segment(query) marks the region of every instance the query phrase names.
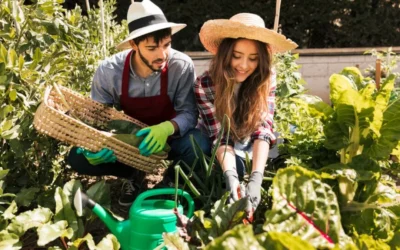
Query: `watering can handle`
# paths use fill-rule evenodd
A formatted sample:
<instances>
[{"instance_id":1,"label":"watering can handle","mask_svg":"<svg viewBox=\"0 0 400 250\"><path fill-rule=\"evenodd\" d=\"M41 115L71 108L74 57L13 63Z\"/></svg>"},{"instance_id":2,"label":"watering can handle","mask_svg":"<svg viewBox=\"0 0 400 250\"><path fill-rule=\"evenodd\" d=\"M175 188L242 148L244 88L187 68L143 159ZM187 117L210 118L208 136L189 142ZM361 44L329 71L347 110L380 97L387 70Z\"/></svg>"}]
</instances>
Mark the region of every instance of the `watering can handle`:
<instances>
[{"instance_id":1,"label":"watering can handle","mask_svg":"<svg viewBox=\"0 0 400 250\"><path fill-rule=\"evenodd\" d=\"M140 194L136 199L133 205L133 207L134 211L138 210L142 204L143 201L148 198L154 196L162 195L175 194L176 191L175 188L161 188L159 189L155 189L149 190ZM189 193L180 189L177 190L179 196L180 195L183 196L188 202L189 207L188 208L187 217L190 218L193 216L194 208L194 202L192 198Z\"/></svg>"}]
</instances>

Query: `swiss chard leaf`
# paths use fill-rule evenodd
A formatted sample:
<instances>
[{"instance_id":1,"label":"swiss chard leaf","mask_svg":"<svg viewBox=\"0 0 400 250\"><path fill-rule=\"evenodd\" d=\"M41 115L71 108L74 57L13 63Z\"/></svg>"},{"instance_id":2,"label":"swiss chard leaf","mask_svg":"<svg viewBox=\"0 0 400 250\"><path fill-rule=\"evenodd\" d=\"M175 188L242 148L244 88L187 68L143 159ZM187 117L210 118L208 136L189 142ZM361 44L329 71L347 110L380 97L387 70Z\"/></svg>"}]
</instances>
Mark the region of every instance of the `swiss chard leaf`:
<instances>
[{"instance_id":1,"label":"swiss chard leaf","mask_svg":"<svg viewBox=\"0 0 400 250\"><path fill-rule=\"evenodd\" d=\"M335 195L330 186L322 182L316 173L297 166L279 170L273 181L273 206L271 210L266 212L266 221L263 227L266 232L287 232L299 237L317 248L333 247L335 243L344 243L349 241L349 237L344 234L341 223L341 217L337 200Z\"/></svg>"}]
</instances>

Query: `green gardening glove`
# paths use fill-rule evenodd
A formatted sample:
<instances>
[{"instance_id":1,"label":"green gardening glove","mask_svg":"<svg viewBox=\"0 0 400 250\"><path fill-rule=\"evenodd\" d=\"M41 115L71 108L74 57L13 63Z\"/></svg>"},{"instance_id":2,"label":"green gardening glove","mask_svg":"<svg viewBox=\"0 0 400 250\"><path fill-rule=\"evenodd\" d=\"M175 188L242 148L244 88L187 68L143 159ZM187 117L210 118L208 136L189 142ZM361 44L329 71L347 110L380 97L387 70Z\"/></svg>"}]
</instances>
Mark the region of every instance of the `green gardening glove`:
<instances>
[{"instance_id":1,"label":"green gardening glove","mask_svg":"<svg viewBox=\"0 0 400 250\"><path fill-rule=\"evenodd\" d=\"M105 148L104 148L98 152L92 152L88 150L81 148L77 148L77 154L83 154L88 161L91 165L98 165L104 163L115 163L117 159L112 150Z\"/></svg>"},{"instance_id":2,"label":"green gardening glove","mask_svg":"<svg viewBox=\"0 0 400 250\"><path fill-rule=\"evenodd\" d=\"M146 156L162 151L164 148L168 137L174 133L174 126L170 121L166 121L159 124L144 128L137 132L135 136L142 136L147 135L139 145L140 154Z\"/></svg>"}]
</instances>

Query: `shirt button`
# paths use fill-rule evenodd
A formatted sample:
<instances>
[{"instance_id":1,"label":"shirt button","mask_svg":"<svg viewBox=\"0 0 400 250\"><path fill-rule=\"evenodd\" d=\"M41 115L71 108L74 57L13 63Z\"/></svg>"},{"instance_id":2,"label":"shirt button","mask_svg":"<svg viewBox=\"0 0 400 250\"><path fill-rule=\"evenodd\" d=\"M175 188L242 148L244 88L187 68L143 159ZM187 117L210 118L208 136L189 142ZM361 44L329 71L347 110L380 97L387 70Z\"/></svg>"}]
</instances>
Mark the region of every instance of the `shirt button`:
<instances>
[{"instance_id":1,"label":"shirt button","mask_svg":"<svg viewBox=\"0 0 400 250\"><path fill-rule=\"evenodd\" d=\"M149 86L149 83L146 83L146 86Z\"/></svg>"}]
</instances>

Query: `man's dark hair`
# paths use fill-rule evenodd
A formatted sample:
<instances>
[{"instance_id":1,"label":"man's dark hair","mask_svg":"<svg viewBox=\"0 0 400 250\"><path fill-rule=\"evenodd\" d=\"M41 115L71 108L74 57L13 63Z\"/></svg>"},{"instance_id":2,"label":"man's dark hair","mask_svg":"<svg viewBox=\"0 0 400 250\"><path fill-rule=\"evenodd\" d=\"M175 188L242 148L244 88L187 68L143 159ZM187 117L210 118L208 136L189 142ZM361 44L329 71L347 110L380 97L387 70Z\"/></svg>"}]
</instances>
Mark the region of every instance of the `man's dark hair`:
<instances>
[{"instance_id":1,"label":"man's dark hair","mask_svg":"<svg viewBox=\"0 0 400 250\"><path fill-rule=\"evenodd\" d=\"M146 34L142 36L138 37L132 40L134 41L136 45L139 45L140 42L147 39L151 37L153 37L156 44L157 44L162 40L172 35L172 29L170 28L165 28L167 29L158 30L151 33Z\"/></svg>"}]
</instances>

